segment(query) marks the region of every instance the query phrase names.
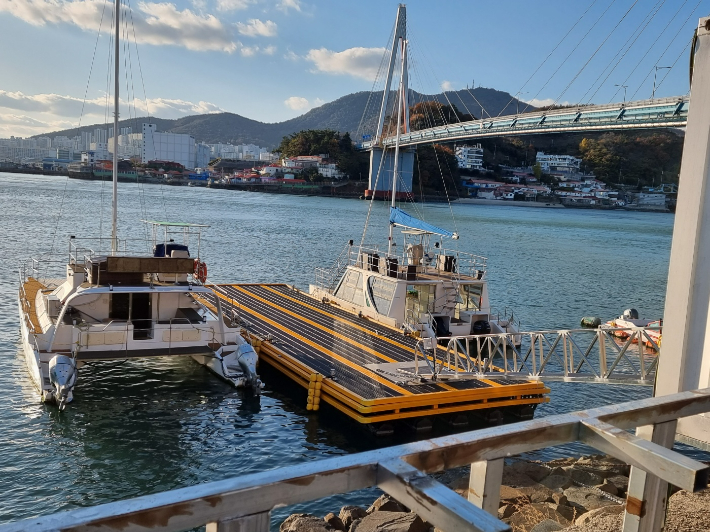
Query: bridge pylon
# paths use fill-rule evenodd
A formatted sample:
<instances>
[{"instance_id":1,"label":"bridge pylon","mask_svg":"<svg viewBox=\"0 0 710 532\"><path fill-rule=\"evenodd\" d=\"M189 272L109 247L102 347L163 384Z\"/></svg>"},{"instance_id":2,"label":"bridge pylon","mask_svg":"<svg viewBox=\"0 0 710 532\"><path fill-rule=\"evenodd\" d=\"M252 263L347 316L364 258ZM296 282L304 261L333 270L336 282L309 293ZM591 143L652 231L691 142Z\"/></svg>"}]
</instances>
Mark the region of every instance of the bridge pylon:
<instances>
[{"instance_id":1,"label":"bridge pylon","mask_svg":"<svg viewBox=\"0 0 710 532\"><path fill-rule=\"evenodd\" d=\"M406 4L399 4L392 43L390 48L387 75L383 92L383 97L373 144L370 155L370 166L368 184L368 188L365 193L366 197L375 197L383 199L390 199L393 179L398 179L397 188L397 195L403 198L411 193L414 162L415 147L400 150L397 165L394 164L394 153L381 146L381 140L393 133L385 130L385 122L387 117L388 101L390 94L396 94L396 105L401 106L403 134L409 131L409 100L407 48L405 44L407 38L406 23ZM395 67L399 56L401 62L402 90L390 91ZM397 167L397 177L393 175ZM391 130L391 126L386 129Z\"/></svg>"}]
</instances>

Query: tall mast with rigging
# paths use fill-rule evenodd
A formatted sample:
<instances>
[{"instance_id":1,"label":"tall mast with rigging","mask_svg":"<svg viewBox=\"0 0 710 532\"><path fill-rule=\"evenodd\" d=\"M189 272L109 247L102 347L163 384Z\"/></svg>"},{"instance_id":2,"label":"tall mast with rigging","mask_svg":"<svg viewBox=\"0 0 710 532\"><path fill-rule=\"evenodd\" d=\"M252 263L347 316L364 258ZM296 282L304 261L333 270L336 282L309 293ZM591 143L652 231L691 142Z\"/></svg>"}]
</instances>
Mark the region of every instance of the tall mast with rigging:
<instances>
[{"instance_id":1,"label":"tall mast with rigging","mask_svg":"<svg viewBox=\"0 0 710 532\"><path fill-rule=\"evenodd\" d=\"M403 108L406 104L406 97L404 85L405 73L406 41L403 37L401 40L401 70L399 84L397 106L397 115L396 134L392 183L392 190L391 207L395 209L396 205L397 176L398 170L401 127L402 114ZM393 239L393 229L394 225L391 222L389 227L388 250L388 255L391 255Z\"/></svg>"},{"instance_id":2,"label":"tall mast with rigging","mask_svg":"<svg viewBox=\"0 0 710 532\"><path fill-rule=\"evenodd\" d=\"M112 178L113 187L112 206L112 223L111 246L111 251L114 255L118 252L117 229L117 194L118 172L118 132L119 108L119 34L121 0L115 0L115 32L114 43L115 47L114 54L114 116Z\"/></svg>"}]
</instances>

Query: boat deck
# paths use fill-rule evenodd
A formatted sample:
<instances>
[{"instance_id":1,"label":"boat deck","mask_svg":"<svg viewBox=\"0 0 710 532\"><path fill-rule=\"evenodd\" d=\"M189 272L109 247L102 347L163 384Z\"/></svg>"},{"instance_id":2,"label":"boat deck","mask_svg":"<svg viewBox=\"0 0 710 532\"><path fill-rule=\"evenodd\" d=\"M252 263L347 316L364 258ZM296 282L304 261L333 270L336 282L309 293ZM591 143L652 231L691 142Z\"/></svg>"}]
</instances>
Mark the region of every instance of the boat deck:
<instances>
[{"instance_id":1,"label":"boat deck","mask_svg":"<svg viewBox=\"0 0 710 532\"><path fill-rule=\"evenodd\" d=\"M32 333L39 334L42 332L38 317L35 303L36 297L38 291L46 289L47 287L39 281L30 277L22 285L22 289L24 292L24 297L21 290L20 297L20 301L23 306L32 326Z\"/></svg>"},{"instance_id":2,"label":"boat deck","mask_svg":"<svg viewBox=\"0 0 710 532\"><path fill-rule=\"evenodd\" d=\"M443 415L458 416L465 412L510 407L512 413L548 400L545 394L550 391L541 383L506 379L452 378L445 380L420 382L407 373L414 370L414 350L417 340L391 328L364 319L331 305L323 303L285 284L236 284L211 286L228 316L235 310L242 321L247 321L250 335L256 339L260 359L309 390L309 409L317 409L320 399L361 423L376 423Z\"/></svg>"}]
</instances>

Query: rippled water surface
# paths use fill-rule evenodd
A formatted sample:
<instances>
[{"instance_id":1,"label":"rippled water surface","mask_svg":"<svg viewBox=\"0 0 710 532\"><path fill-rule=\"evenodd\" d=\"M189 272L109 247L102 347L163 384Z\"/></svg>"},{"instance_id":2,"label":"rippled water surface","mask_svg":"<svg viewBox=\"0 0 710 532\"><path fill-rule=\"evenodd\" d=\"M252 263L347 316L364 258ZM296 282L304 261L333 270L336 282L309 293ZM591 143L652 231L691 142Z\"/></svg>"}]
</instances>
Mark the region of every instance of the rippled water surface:
<instances>
[{"instance_id":1,"label":"rippled water surface","mask_svg":"<svg viewBox=\"0 0 710 532\"><path fill-rule=\"evenodd\" d=\"M110 185L53 177L0 174L0 279L6 288L0 296L0 355L2 359L0 425L0 522L131 497L361 450L368 447L346 422L309 417L298 396L273 379L259 399L231 388L190 360L160 360L108 363L82 368L74 403L63 413L41 405L20 357L16 295L19 261L52 248L66 251L68 235L95 236L110 232ZM576 327L584 314L612 318L631 305L647 317L662 316L673 216L666 214L464 205L428 205L404 208L415 214L423 208L427 221L460 232L459 249L488 257L491 303L499 309L513 308L525 329ZM277 195L196 188L120 184L120 232L122 237L145 238L141 219L162 219L210 224L201 248L213 282L289 282L306 290L317 265L329 265L350 238L359 242L369 203L355 200ZM539 407L536 417L649 396L649 388L552 383L551 403ZM381 242L386 231L387 205L374 204L367 242ZM346 497L335 497L328 501L299 507L322 514L337 508ZM369 501L373 493L362 493L355 500Z\"/></svg>"}]
</instances>

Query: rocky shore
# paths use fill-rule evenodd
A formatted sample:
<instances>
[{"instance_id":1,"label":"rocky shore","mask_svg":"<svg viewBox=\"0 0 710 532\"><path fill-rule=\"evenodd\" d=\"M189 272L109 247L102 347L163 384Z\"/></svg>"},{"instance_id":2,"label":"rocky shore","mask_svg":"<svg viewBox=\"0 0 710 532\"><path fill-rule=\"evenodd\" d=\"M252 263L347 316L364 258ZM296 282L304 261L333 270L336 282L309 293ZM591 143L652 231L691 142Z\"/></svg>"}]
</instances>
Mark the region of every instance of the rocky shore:
<instances>
[{"instance_id":1,"label":"rocky shore","mask_svg":"<svg viewBox=\"0 0 710 532\"><path fill-rule=\"evenodd\" d=\"M511 525L513 532L616 532L621 530L630 468L624 463L609 456L594 455L580 458L564 458L547 462L517 461L505 464L500 495L498 518ZM292 514L281 524L280 532L441 532L385 493L367 509L356 506L345 506L337 513L329 513L323 518L310 514ZM710 530L710 494L708 490L694 494L679 490L670 497L665 532L677 532ZM441 473L435 477L465 498L468 493L468 467Z\"/></svg>"}]
</instances>

